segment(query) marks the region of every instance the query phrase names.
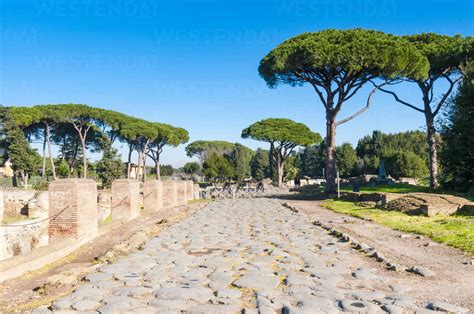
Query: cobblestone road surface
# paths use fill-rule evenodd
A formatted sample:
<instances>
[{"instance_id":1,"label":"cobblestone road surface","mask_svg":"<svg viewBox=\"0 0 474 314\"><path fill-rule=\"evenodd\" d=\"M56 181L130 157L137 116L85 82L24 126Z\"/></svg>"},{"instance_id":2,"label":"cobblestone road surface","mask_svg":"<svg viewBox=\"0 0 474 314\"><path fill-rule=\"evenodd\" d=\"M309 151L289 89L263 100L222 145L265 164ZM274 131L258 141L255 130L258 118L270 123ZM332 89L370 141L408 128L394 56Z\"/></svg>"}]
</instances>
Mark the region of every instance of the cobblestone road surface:
<instances>
[{"instance_id":1,"label":"cobblestone road surface","mask_svg":"<svg viewBox=\"0 0 474 314\"><path fill-rule=\"evenodd\" d=\"M235 200L216 201L182 221L172 226L157 237L150 240L143 249L115 263L101 267L99 272L87 275L85 283L71 294L53 303L52 308L54 312L63 313L75 312L108 313L306 313L331 313L346 312L393 313L412 312L426 308L429 300L416 300L411 297L409 287L393 283L393 278L377 274L376 270L366 266L360 254L350 249L346 243L338 242L325 231L311 224L307 217L283 207L279 201L269 199ZM40 313L48 311L44 308L34 311Z\"/></svg>"}]
</instances>

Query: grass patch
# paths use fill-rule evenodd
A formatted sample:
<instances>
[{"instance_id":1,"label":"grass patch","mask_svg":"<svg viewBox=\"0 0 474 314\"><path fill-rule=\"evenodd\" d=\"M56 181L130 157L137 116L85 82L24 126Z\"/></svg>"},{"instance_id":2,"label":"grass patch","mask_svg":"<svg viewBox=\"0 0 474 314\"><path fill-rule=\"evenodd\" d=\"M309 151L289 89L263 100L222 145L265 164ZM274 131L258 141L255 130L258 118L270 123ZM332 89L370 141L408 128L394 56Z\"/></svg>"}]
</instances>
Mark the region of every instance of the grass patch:
<instances>
[{"instance_id":1,"label":"grass patch","mask_svg":"<svg viewBox=\"0 0 474 314\"><path fill-rule=\"evenodd\" d=\"M108 224L112 222L113 218L112 220L112 214L109 214L105 219L99 222L99 226L103 226Z\"/></svg>"},{"instance_id":2,"label":"grass patch","mask_svg":"<svg viewBox=\"0 0 474 314\"><path fill-rule=\"evenodd\" d=\"M396 230L418 234L426 236L437 242L446 244L463 250L474 256L474 218L471 216L458 215L430 217L420 216L413 216L395 211L389 211L373 208L367 208L361 207L351 202L341 201L329 200L324 203L324 207L337 212L360 218L368 218L375 222Z\"/></svg>"},{"instance_id":3,"label":"grass patch","mask_svg":"<svg viewBox=\"0 0 474 314\"><path fill-rule=\"evenodd\" d=\"M189 201L188 200L187 205L198 204L203 203L207 203L213 201L212 199L194 199Z\"/></svg>"},{"instance_id":4,"label":"grass patch","mask_svg":"<svg viewBox=\"0 0 474 314\"><path fill-rule=\"evenodd\" d=\"M395 184L391 185L387 185L365 186L361 186L360 189L361 192L380 192L401 193L406 193L427 192L425 193L431 192L429 188L425 186L418 186L407 184ZM352 186L348 185L346 186L341 186L341 191L352 191Z\"/></svg>"}]
</instances>

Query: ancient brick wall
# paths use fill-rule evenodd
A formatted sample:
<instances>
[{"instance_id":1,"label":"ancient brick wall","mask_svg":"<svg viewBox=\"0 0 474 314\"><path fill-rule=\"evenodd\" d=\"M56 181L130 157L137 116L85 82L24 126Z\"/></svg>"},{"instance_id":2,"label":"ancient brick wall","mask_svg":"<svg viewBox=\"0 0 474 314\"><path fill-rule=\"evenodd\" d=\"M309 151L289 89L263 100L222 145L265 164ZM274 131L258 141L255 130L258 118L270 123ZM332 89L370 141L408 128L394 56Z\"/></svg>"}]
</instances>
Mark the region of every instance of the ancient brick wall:
<instances>
[{"instance_id":1,"label":"ancient brick wall","mask_svg":"<svg viewBox=\"0 0 474 314\"><path fill-rule=\"evenodd\" d=\"M177 203L180 204L186 204L187 202L187 185L186 181L176 181L177 199Z\"/></svg>"},{"instance_id":2,"label":"ancient brick wall","mask_svg":"<svg viewBox=\"0 0 474 314\"><path fill-rule=\"evenodd\" d=\"M170 207L175 206L177 203L177 186L176 181L170 180L164 180L166 181L162 181L163 192L162 193L163 207L167 208Z\"/></svg>"},{"instance_id":3,"label":"ancient brick wall","mask_svg":"<svg viewBox=\"0 0 474 314\"><path fill-rule=\"evenodd\" d=\"M154 212L161 210L163 207L163 182L159 180L150 180L145 182L143 187L144 201L144 210Z\"/></svg>"},{"instance_id":4,"label":"ancient brick wall","mask_svg":"<svg viewBox=\"0 0 474 314\"><path fill-rule=\"evenodd\" d=\"M136 180L122 179L113 181L112 186L112 220L125 219L134 219L140 215L140 182Z\"/></svg>"},{"instance_id":5,"label":"ancient brick wall","mask_svg":"<svg viewBox=\"0 0 474 314\"><path fill-rule=\"evenodd\" d=\"M49 236L51 241L66 237L74 237L79 240L87 239L96 236L98 232L97 188L95 181L88 179L61 179L50 183L49 188L49 204L50 208L49 213L51 219L49 225Z\"/></svg>"}]
</instances>

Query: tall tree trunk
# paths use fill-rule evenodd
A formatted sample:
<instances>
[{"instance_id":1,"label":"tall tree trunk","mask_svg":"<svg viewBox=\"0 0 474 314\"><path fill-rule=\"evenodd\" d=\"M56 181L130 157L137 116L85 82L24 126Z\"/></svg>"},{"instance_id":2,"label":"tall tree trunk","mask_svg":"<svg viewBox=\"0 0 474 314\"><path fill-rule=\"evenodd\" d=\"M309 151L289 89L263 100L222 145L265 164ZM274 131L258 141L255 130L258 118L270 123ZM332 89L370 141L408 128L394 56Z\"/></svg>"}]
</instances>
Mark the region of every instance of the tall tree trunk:
<instances>
[{"instance_id":1,"label":"tall tree trunk","mask_svg":"<svg viewBox=\"0 0 474 314\"><path fill-rule=\"evenodd\" d=\"M127 179L130 179L131 171L131 157L133 150L133 145L131 144L129 144L129 148L127 164Z\"/></svg>"},{"instance_id":2,"label":"tall tree trunk","mask_svg":"<svg viewBox=\"0 0 474 314\"><path fill-rule=\"evenodd\" d=\"M54 159L52 156L51 144L50 135L50 129L49 125L46 125L46 137L47 141L48 153L51 165L53 180L56 180L57 178L55 168Z\"/></svg>"},{"instance_id":3,"label":"tall tree trunk","mask_svg":"<svg viewBox=\"0 0 474 314\"><path fill-rule=\"evenodd\" d=\"M434 124L434 119L431 114L425 111L425 114L427 126L427 137L429 148L429 160L430 182L430 188L432 189L437 188L439 184L438 181L438 164L437 157L436 134L436 130Z\"/></svg>"},{"instance_id":4,"label":"tall tree trunk","mask_svg":"<svg viewBox=\"0 0 474 314\"><path fill-rule=\"evenodd\" d=\"M42 157L42 171L41 175L44 179L45 176L46 168L46 136L47 138L46 132L47 134L46 128L43 135L44 139L43 140Z\"/></svg>"},{"instance_id":5,"label":"tall tree trunk","mask_svg":"<svg viewBox=\"0 0 474 314\"><path fill-rule=\"evenodd\" d=\"M141 181L145 182L147 178L146 179L147 173L146 162L147 158L147 154L148 153L144 152L143 157L143 180Z\"/></svg>"},{"instance_id":6,"label":"tall tree trunk","mask_svg":"<svg viewBox=\"0 0 474 314\"><path fill-rule=\"evenodd\" d=\"M161 180L160 162L160 157L158 154L155 160L155 168L156 180Z\"/></svg>"},{"instance_id":7,"label":"tall tree trunk","mask_svg":"<svg viewBox=\"0 0 474 314\"><path fill-rule=\"evenodd\" d=\"M284 161L280 159L282 158L278 158L277 161L277 186L282 188L283 184Z\"/></svg>"},{"instance_id":8,"label":"tall tree trunk","mask_svg":"<svg viewBox=\"0 0 474 314\"><path fill-rule=\"evenodd\" d=\"M141 165L142 161L142 153L139 149L138 151L137 162L137 172L136 176L138 181L141 181L142 177Z\"/></svg>"},{"instance_id":9,"label":"tall tree trunk","mask_svg":"<svg viewBox=\"0 0 474 314\"><path fill-rule=\"evenodd\" d=\"M269 176L273 181L274 171L274 144L272 141L270 144L269 161Z\"/></svg>"},{"instance_id":10,"label":"tall tree trunk","mask_svg":"<svg viewBox=\"0 0 474 314\"><path fill-rule=\"evenodd\" d=\"M326 122L327 126L326 137L326 193L331 194L336 193L336 142L336 125L335 116L336 115L329 111L326 114Z\"/></svg>"},{"instance_id":11,"label":"tall tree trunk","mask_svg":"<svg viewBox=\"0 0 474 314\"><path fill-rule=\"evenodd\" d=\"M81 135L81 146L82 152L83 170L83 174L82 176L85 180L87 177L87 167L86 150L85 137L82 137Z\"/></svg>"}]
</instances>

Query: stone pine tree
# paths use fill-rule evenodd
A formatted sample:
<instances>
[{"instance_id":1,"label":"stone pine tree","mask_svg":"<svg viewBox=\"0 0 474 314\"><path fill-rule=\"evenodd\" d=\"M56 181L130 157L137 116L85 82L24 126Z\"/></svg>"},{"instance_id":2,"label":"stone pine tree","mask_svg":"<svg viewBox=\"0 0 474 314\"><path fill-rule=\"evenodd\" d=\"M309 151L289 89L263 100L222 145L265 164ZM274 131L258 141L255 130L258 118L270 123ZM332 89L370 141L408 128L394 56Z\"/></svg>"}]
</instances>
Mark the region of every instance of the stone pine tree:
<instances>
[{"instance_id":1,"label":"stone pine tree","mask_svg":"<svg viewBox=\"0 0 474 314\"><path fill-rule=\"evenodd\" d=\"M175 147L181 144L186 143L189 139L189 135L187 131L182 128L174 127L170 125L159 123L155 123L154 125L157 131L157 135L148 145L148 156L154 161L155 165L155 175L157 180L161 180L160 165L160 157L164 147L167 146Z\"/></svg>"},{"instance_id":2,"label":"stone pine tree","mask_svg":"<svg viewBox=\"0 0 474 314\"><path fill-rule=\"evenodd\" d=\"M392 35L377 31L358 29L348 30L328 30L311 33L305 33L287 40L268 53L261 61L259 67L259 73L269 87L273 88L281 84L287 84L291 86L311 85L326 111L326 166L327 192L333 192L335 188L335 165L336 127L351 120L361 114L369 108L371 96L375 92L376 88L369 94L365 107L346 118L336 121L337 117L345 103L349 100L369 81L381 77L394 78L400 76L409 76L419 79L425 79L428 71L428 62L415 46L406 40Z\"/></svg>"},{"instance_id":3,"label":"stone pine tree","mask_svg":"<svg viewBox=\"0 0 474 314\"><path fill-rule=\"evenodd\" d=\"M441 160L443 168L442 175L443 186L460 191L474 193L474 62L471 62L466 70L466 74L460 87L459 92L449 104L447 108L445 118L443 122L442 135L443 140L441 154Z\"/></svg>"},{"instance_id":4,"label":"stone pine tree","mask_svg":"<svg viewBox=\"0 0 474 314\"><path fill-rule=\"evenodd\" d=\"M186 146L185 150L188 157L198 157L198 158L202 166L208 155L215 152L221 155L231 152L234 148L235 144L225 141L215 141L199 140L193 142Z\"/></svg>"},{"instance_id":5,"label":"stone pine tree","mask_svg":"<svg viewBox=\"0 0 474 314\"><path fill-rule=\"evenodd\" d=\"M124 166L116 148L113 147L111 139L104 134L100 139L100 147L103 153L102 158L96 163L95 167L97 175L101 180L103 188L110 188L113 181L120 178L124 170Z\"/></svg>"},{"instance_id":6,"label":"stone pine tree","mask_svg":"<svg viewBox=\"0 0 474 314\"><path fill-rule=\"evenodd\" d=\"M242 131L242 138L251 138L255 140L269 142L272 148L272 162L274 163L277 174L277 185L282 187L283 179L283 167L285 162L297 146L306 146L313 145L321 140L320 134L312 132L305 124L295 122L289 119L275 118L271 118L262 120L251 125Z\"/></svg>"},{"instance_id":7,"label":"stone pine tree","mask_svg":"<svg viewBox=\"0 0 474 314\"><path fill-rule=\"evenodd\" d=\"M392 83L398 83L402 81L414 83L419 89L421 93L421 101L419 104L404 100L395 92L385 87L379 89L382 91L392 95L397 102L414 110L424 115L425 119L427 135L427 139L429 146L429 155L430 187L435 189L438 185L438 164L435 119L445 104L458 82L460 82L463 76L462 68L468 59L472 58L474 53L474 39L471 37L452 36L440 35L432 33L424 33L424 34L404 36L404 38L414 44L417 48L429 61L429 72L427 77L421 77L412 73L404 76L399 80ZM445 82L444 92L437 98L435 91L440 85L441 80Z\"/></svg>"}]
</instances>

